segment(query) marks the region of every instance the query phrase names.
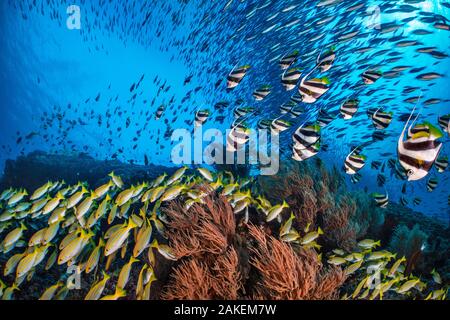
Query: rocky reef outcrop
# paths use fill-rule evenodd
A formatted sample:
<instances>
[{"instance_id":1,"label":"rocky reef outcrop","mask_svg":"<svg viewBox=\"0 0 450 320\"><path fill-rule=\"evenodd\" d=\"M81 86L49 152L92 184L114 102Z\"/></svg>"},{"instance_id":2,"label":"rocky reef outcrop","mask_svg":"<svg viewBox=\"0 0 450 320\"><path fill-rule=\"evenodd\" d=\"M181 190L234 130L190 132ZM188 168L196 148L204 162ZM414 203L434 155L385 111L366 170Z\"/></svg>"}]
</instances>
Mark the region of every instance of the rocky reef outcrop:
<instances>
[{"instance_id":1,"label":"rocky reef outcrop","mask_svg":"<svg viewBox=\"0 0 450 320\"><path fill-rule=\"evenodd\" d=\"M132 184L141 181L154 179L161 174L165 172L170 174L176 169L151 164L147 166L123 163L117 160L97 160L86 154L51 154L40 151L36 151L24 156L21 156L14 160L6 160L4 172L0 179L0 189L5 189L10 187L19 188L24 188L27 190L34 190L47 181L54 181L63 180L68 184L75 184L80 181L86 182L91 186L99 185L108 180L108 174L113 171L124 179L125 182Z\"/></svg>"}]
</instances>

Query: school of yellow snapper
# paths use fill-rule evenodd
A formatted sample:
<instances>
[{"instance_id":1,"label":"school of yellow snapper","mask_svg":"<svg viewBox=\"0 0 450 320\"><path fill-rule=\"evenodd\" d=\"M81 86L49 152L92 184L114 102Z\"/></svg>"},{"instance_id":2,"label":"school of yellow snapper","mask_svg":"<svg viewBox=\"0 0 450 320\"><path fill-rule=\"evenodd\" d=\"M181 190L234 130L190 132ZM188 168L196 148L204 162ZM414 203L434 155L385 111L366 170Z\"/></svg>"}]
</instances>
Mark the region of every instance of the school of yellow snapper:
<instances>
[{"instance_id":1,"label":"school of yellow snapper","mask_svg":"<svg viewBox=\"0 0 450 320\"><path fill-rule=\"evenodd\" d=\"M29 195L26 190L7 189L0 194L0 262L5 261L0 267L0 297L4 300L14 299L16 292L33 280L37 269L48 271L61 266L74 269L81 275L94 273L96 280L85 296L85 300L115 300L131 296L141 300L150 299L151 285L157 280L153 268L155 264L155 250L166 259L177 260L169 245L171 239L165 239L165 226L170 218L160 212L161 204L177 199L183 201L187 211L195 204L201 204L208 193L201 186L209 186L212 192L217 192L227 197L236 214L241 214L244 221L248 221L250 206L265 216L266 223L279 223L279 238L294 246L298 245L320 251L320 245L316 242L323 232L320 228L312 231L309 225L303 230L295 230L293 224L296 217L293 212L283 221L283 215L290 206L285 202L273 205L263 195L253 195L252 180L245 178L236 179L230 172L214 173L205 168L200 168L193 174L187 174L188 167L181 167L171 177L165 174L150 182L145 182L127 188L120 176L110 173L108 182L91 191L82 183L67 187L64 181L48 182ZM376 250L380 245L379 241L366 239L359 242L354 253L338 249L326 254L323 263L342 267L349 279L358 274L356 287L352 288L353 292L344 294L341 299L381 299L388 294L411 295L416 291L426 294L426 299L446 299L448 289L437 272L432 270L433 289L427 290L427 284L420 279L405 273L405 259L385 250ZM69 294L71 289L66 280L66 275L62 274L60 279L40 293L40 300L65 299ZM127 286L133 268L140 268L135 292L129 292ZM113 276L118 275L114 295L104 295L104 289Z\"/></svg>"}]
</instances>

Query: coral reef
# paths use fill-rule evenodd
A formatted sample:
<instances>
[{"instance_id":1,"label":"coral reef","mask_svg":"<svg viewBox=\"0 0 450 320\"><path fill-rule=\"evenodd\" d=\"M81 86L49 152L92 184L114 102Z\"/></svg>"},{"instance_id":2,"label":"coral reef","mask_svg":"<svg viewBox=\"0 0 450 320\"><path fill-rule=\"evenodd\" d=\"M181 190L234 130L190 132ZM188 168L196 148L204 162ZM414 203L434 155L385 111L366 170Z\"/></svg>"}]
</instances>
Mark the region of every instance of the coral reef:
<instances>
[{"instance_id":1,"label":"coral reef","mask_svg":"<svg viewBox=\"0 0 450 320\"><path fill-rule=\"evenodd\" d=\"M309 162L291 162L282 167L279 174L275 176L259 177L259 184L263 193L271 200L284 199L288 202L290 208L296 214L299 227L303 229L308 225L321 226L325 233L322 241L330 248L340 247L350 249L354 247L357 239L364 237L370 228L375 229L380 227L384 221L382 209L377 208L369 196L361 192L347 192L342 176L336 168L329 171L319 158Z\"/></svg>"},{"instance_id":2,"label":"coral reef","mask_svg":"<svg viewBox=\"0 0 450 320\"><path fill-rule=\"evenodd\" d=\"M290 244L283 242L268 234L263 228L250 224L241 226L237 231L233 210L226 198L210 192L202 204L196 204L186 212L180 202L173 202L163 211L171 220L168 224L167 236L173 252L179 260L171 275L169 283L162 294L163 299L280 299L330 299L338 297L338 289L346 279L341 269L333 267L326 269L322 264L316 250L299 247L295 250Z\"/></svg>"},{"instance_id":3,"label":"coral reef","mask_svg":"<svg viewBox=\"0 0 450 320\"><path fill-rule=\"evenodd\" d=\"M420 214L391 203L386 209L378 208L367 194L347 190L337 169L328 171L319 159L290 165L283 167L279 176L261 177L255 180L225 172L214 172L181 168L170 176L162 175L155 179L130 186L114 175L92 183L97 189L87 190L87 184L67 185L61 182L47 182L48 176L40 182L45 184L33 193L35 200L22 189L9 189L1 193L0 250L1 290L13 290L13 283L21 288L13 293L15 299L38 299L48 289L57 288L52 297L56 299L81 299L91 296L97 287L103 285L103 295L108 296L125 286L127 299L234 299L411 299L416 298L441 299L446 298L449 280L449 230L443 225ZM72 266L81 271L81 290L68 290L64 283L68 278L67 268ZM131 167L128 182L143 178L141 168ZM43 257L27 267L28 257L41 253ZM115 244L114 254L107 253L105 246L112 247L110 240ZM53 165L34 174L40 179L42 172L51 171ZM76 157L67 163L87 164ZM94 269L88 272L87 266L95 261ZM27 158L36 166L35 155ZM65 254L69 254L69 260L64 260ZM109 171L111 164L104 164Z\"/></svg>"},{"instance_id":4,"label":"coral reef","mask_svg":"<svg viewBox=\"0 0 450 320\"><path fill-rule=\"evenodd\" d=\"M262 229L254 226L250 226L249 230L250 236L256 241L255 245L250 248L251 256L250 264L258 271L259 279L253 288L255 292L253 298L269 300L272 299L279 300L328 299L338 298L339 289L345 280L345 276L343 272L340 268L331 268L325 270L316 251L310 248L307 249L300 247L296 250L290 245L266 234Z\"/></svg>"},{"instance_id":5,"label":"coral reef","mask_svg":"<svg viewBox=\"0 0 450 320\"><path fill-rule=\"evenodd\" d=\"M404 225L398 225L395 229L391 238L389 245L389 249L397 253L400 257L405 256L408 262L406 273L410 273L421 258L423 249L427 239L427 235L421 231L419 225L416 225L411 229Z\"/></svg>"},{"instance_id":6,"label":"coral reef","mask_svg":"<svg viewBox=\"0 0 450 320\"><path fill-rule=\"evenodd\" d=\"M162 211L170 218L167 234L173 253L181 262L175 267L168 285L162 295L163 299L237 299L241 285L241 274L239 270L239 260L237 252L233 243L236 232L234 214L230 205L225 197L216 195L204 187L199 190L210 194L203 198L203 205L194 204L189 210L185 210L181 202L173 202Z\"/></svg>"}]
</instances>

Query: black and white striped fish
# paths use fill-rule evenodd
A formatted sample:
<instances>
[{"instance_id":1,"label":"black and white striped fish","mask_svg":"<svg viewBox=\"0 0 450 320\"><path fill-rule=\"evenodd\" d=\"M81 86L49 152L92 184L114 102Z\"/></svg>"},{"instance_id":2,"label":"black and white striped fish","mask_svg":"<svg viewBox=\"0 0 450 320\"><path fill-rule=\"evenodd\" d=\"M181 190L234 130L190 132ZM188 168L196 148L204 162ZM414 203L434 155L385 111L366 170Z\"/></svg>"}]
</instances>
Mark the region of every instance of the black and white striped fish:
<instances>
[{"instance_id":1,"label":"black and white striped fish","mask_svg":"<svg viewBox=\"0 0 450 320\"><path fill-rule=\"evenodd\" d=\"M253 92L253 97L256 99L254 100L260 101L267 97L271 92L271 90L272 90L270 85L266 85L262 86Z\"/></svg>"},{"instance_id":2,"label":"black and white striped fish","mask_svg":"<svg viewBox=\"0 0 450 320\"><path fill-rule=\"evenodd\" d=\"M239 107L235 108L233 113L236 120L237 119L243 117L250 113L254 111L254 108L248 107Z\"/></svg>"},{"instance_id":3,"label":"black and white striped fish","mask_svg":"<svg viewBox=\"0 0 450 320\"><path fill-rule=\"evenodd\" d=\"M214 107L217 110L222 110L227 109L230 104L230 103L225 101L221 101L221 102L216 103Z\"/></svg>"},{"instance_id":4,"label":"black and white striped fish","mask_svg":"<svg viewBox=\"0 0 450 320\"><path fill-rule=\"evenodd\" d=\"M317 60L317 65L321 70L321 72L325 72L329 70L331 68L336 57L335 53L334 52L334 48L331 48L331 49L324 53L319 55L318 59Z\"/></svg>"},{"instance_id":5,"label":"black and white striped fish","mask_svg":"<svg viewBox=\"0 0 450 320\"><path fill-rule=\"evenodd\" d=\"M385 112L378 110L372 115L372 122L376 129L382 130L387 128L392 121L393 117L393 113L391 112Z\"/></svg>"},{"instance_id":6,"label":"black and white striped fish","mask_svg":"<svg viewBox=\"0 0 450 320\"><path fill-rule=\"evenodd\" d=\"M289 113L291 117L292 118L296 118L300 116L300 115L304 113L304 110L302 108L295 106L297 107L293 107L289 112Z\"/></svg>"},{"instance_id":7,"label":"black and white striped fish","mask_svg":"<svg viewBox=\"0 0 450 320\"><path fill-rule=\"evenodd\" d=\"M271 127L272 122L271 120L263 119L262 119L258 121L258 126L257 124L258 129L262 130L266 130Z\"/></svg>"},{"instance_id":8,"label":"black and white striped fish","mask_svg":"<svg viewBox=\"0 0 450 320\"><path fill-rule=\"evenodd\" d=\"M318 123L320 127L325 127L329 124L334 120L334 117L326 111L324 109L320 109L318 114L317 123Z\"/></svg>"},{"instance_id":9,"label":"black and white striped fish","mask_svg":"<svg viewBox=\"0 0 450 320\"><path fill-rule=\"evenodd\" d=\"M379 108L368 108L366 112L369 118L373 118L372 117L374 114L378 109Z\"/></svg>"},{"instance_id":10,"label":"black and white striped fish","mask_svg":"<svg viewBox=\"0 0 450 320\"><path fill-rule=\"evenodd\" d=\"M280 133L288 129L292 126L292 123L289 122L282 119L276 119L272 121L271 126L272 131L277 132L275 133Z\"/></svg>"},{"instance_id":11,"label":"black and white striped fish","mask_svg":"<svg viewBox=\"0 0 450 320\"><path fill-rule=\"evenodd\" d=\"M246 126L242 124L238 124L230 130L229 134L227 136L227 143L226 147L227 151L233 152L236 151L238 147L243 145L248 142L250 135L250 130Z\"/></svg>"},{"instance_id":12,"label":"black and white striped fish","mask_svg":"<svg viewBox=\"0 0 450 320\"><path fill-rule=\"evenodd\" d=\"M238 86L238 85L242 80L250 67L249 65L243 65L245 66L238 67L233 69L227 77L227 90L231 90Z\"/></svg>"},{"instance_id":13,"label":"black and white striped fish","mask_svg":"<svg viewBox=\"0 0 450 320\"><path fill-rule=\"evenodd\" d=\"M320 134L320 126L318 125L311 125L306 127L300 126L293 135L293 137L294 147L298 149L305 149L312 145L317 143L320 139L321 135Z\"/></svg>"},{"instance_id":14,"label":"black and white striped fish","mask_svg":"<svg viewBox=\"0 0 450 320\"><path fill-rule=\"evenodd\" d=\"M420 205L420 204L422 201L420 198L416 197L413 201L414 205Z\"/></svg>"},{"instance_id":15,"label":"black and white striped fish","mask_svg":"<svg viewBox=\"0 0 450 320\"><path fill-rule=\"evenodd\" d=\"M442 129L444 131L448 133L446 134L450 134L450 114L449 114L447 115L446 115L438 117L438 121L439 125Z\"/></svg>"},{"instance_id":16,"label":"black and white striped fish","mask_svg":"<svg viewBox=\"0 0 450 320\"><path fill-rule=\"evenodd\" d=\"M282 85L285 87L286 91L290 91L294 89L298 82L302 74L300 69L298 68L292 68L283 73L281 81Z\"/></svg>"},{"instance_id":17,"label":"black and white striped fish","mask_svg":"<svg viewBox=\"0 0 450 320\"><path fill-rule=\"evenodd\" d=\"M200 110L196 112L195 119L195 127L198 127L204 124L207 120L210 114L210 111L208 110Z\"/></svg>"},{"instance_id":18,"label":"black and white striped fish","mask_svg":"<svg viewBox=\"0 0 450 320\"><path fill-rule=\"evenodd\" d=\"M382 73L379 71L367 70L369 71L365 71L362 75L362 78L365 84L372 84L382 77Z\"/></svg>"},{"instance_id":19,"label":"black and white striped fish","mask_svg":"<svg viewBox=\"0 0 450 320\"><path fill-rule=\"evenodd\" d=\"M396 159L394 158L390 158L389 160L388 158L387 164L390 169L396 168L395 167L397 163Z\"/></svg>"},{"instance_id":20,"label":"black and white striped fish","mask_svg":"<svg viewBox=\"0 0 450 320\"><path fill-rule=\"evenodd\" d=\"M400 163L407 173L408 179L410 181L418 180L423 178L428 174L439 154L442 147L442 143L436 140L443 136L442 132L438 128L427 122L408 129L408 139L404 141L405 132L413 113L412 112L407 122L398 141L398 145L397 149L398 157Z\"/></svg>"},{"instance_id":21,"label":"black and white striped fish","mask_svg":"<svg viewBox=\"0 0 450 320\"><path fill-rule=\"evenodd\" d=\"M301 97L300 93L297 92L297 93L292 96L291 96L290 100L292 103L299 104L301 101L302 103L302 95Z\"/></svg>"},{"instance_id":22,"label":"black and white striped fish","mask_svg":"<svg viewBox=\"0 0 450 320\"><path fill-rule=\"evenodd\" d=\"M284 70L288 69L289 67L297 61L299 54L300 53L296 50L291 53L284 56L282 58L279 63L281 69Z\"/></svg>"},{"instance_id":23,"label":"black and white striped fish","mask_svg":"<svg viewBox=\"0 0 450 320\"><path fill-rule=\"evenodd\" d=\"M431 134L430 127L425 124L418 124L408 129L407 138L409 139L413 137L423 137L423 136L427 137Z\"/></svg>"},{"instance_id":24,"label":"black and white striped fish","mask_svg":"<svg viewBox=\"0 0 450 320\"><path fill-rule=\"evenodd\" d=\"M329 86L330 82L328 78L325 77L321 78L315 78L307 81L305 76L301 82L299 88L299 92L302 97L302 102L310 104L315 102L324 94L329 90Z\"/></svg>"},{"instance_id":25,"label":"black and white striped fish","mask_svg":"<svg viewBox=\"0 0 450 320\"><path fill-rule=\"evenodd\" d=\"M357 173L351 176L351 182L354 184L358 183L361 180L362 176L360 173Z\"/></svg>"},{"instance_id":26,"label":"black and white striped fish","mask_svg":"<svg viewBox=\"0 0 450 320\"><path fill-rule=\"evenodd\" d=\"M386 181L386 177L382 174L378 174L377 177L377 184L379 187L383 187Z\"/></svg>"},{"instance_id":27,"label":"black and white striped fish","mask_svg":"<svg viewBox=\"0 0 450 320\"><path fill-rule=\"evenodd\" d=\"M437 169L439 173L443 173L446 169L447 168L449 163L448 161L448 157L446 156L441 156L443 157L439 157L435 162L436 169Z\"/></svg>"},{"instance_id":28,"label":"black and white striped fish","mask_svg":"<svg viewBox=\"0 0 450 320\"><path fill-rule=\"evenodd\" d=\"M366 156L359 154L357 154L354 149L346 158L344 164L344 168L346 173L350 175L353 175L363 168L366 163Z\"/></svg>"},{"instance_id":29,"label":"black and white striped fish","mask_svg":"<svg viewBox=\"0 0 450 320\"><path fill-rule=\"evenodd\" d=\"M433 177L429 179L426 185L427 189L428 192L432 192L437 186L438 185L438 181L437 178Z\"/></svg>"},{"instance_id":30,"label":"black and white striped fish","mask_svg":"<svg viewBox=\"0 0 450 320\"><path fill-rule=\"evenodd\" d=\"M291 101L290 101L286 103L285 103L280 106L280 110L281 114L286 114L290 112L292 108L296 106L297 104Z\"/></svg>"},{"instance_id":31,"label":"black and white striped fish","mask_svg":"<svg viewBox=\"0 0 450 320\"><path fill-rule=\"evenodd\" d=\"M378 170L381 165L381 162L379 161L372 161L371 164L371 168L377 170Z\"/></svg>"},{"instance_id":32,"label":"black and white striped fish","mask_svg":"<svg viewBox=\"0 0 450 320\"><path fill-rule=\"evenodd\" d=\"M318 142L305 148L300 148L293 147L293 154L292 158L297 161L303 161L310 158L314 156L319 152L320 148L320 142Z\"/></svg>"},{"instance_id":33,"label":"black and white striped fish","mask_svg":"<svg viewBox=\"0 0 450 320\"><path fill-rule=\"evenodd\" d=\"M396 163L394 166L394 173L396 178L400 180L407 180L408 177L407 172L402 166L400 163Z\"/></svg>"},{"instance_id":34,"label":"black and white striped fish","mask_svg":"<svg viewBox=\"0 0 450 320\"><path fill-rule=\"evenodd\" d=\"M340 112L344 119L351 119L357 111L358 109L359 104L359 100L357 99L351 99L347 100L342 104L340 108Z\"/></svg>"},{"instance_id":35,"label":"black and white striped fish","mask_svg":"<svg viewBox=\"0 0 450 320\"><path fill-rule=\"evenodd\" d=\"M388 206L389 202L389 198L388 194L383 195L385 194L373 193L372 196L374 199L378 207L382 208L386 208Z\"/></svg>"}]
</instances>

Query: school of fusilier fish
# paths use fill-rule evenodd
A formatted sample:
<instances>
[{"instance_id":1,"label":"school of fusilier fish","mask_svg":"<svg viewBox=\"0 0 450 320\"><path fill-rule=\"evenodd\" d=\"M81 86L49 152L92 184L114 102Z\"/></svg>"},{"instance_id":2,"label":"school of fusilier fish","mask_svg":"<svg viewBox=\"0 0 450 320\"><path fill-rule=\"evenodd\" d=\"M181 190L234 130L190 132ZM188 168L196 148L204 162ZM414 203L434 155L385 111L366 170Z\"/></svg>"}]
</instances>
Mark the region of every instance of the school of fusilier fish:
<instances>
[{"instance_id":1,"label":"school of fusilier fish","mask_svg":"<svg viewBox=\"0 0 450 320\"><path fill-rule=\"evenodd\" d=\"M83 183L68 187L63 181L46 183L29 195L26 190L7 189L0 194L0 204L3 210L0 216L0 254L9 258L0 268L0 295L3 300L14 299L14 295L21 287L33 282L37 270L51 271L60 267L74 270L81 275L94 273L96 279L85 296L85 300L115 300L126 297L135 297L139 299L150 299L151 285L156 279L153 269L156 251L165 259L177 260L165 238L165 225L170 217L161 214L160 207L162 203L174 200L183 201L185 210L190 210L193 205L201 204L209 192L217 192L227 197L236 215L248 221L248 209L253 205L269 224L277 220L280 225L279 236L282 241L320 251L320 246L316 241L323 232L320 228L311 231L309 225L303 230L297 230L292 226L295 216L292 212L288 219L282 221L282 212L290 208L286 203L272 204L263 196L252 193L252 179L236 178L229 172L215 174L201 167L196 172L188 173L188 167L182 167L171 176L162 175L153 181L126 187L120 176L110 173L110 181L89 192ZM356 251L352 252L336 249L322 258L324 263L343 267L346 275L350 276L360 270L366 274L352 293L346 293L341 299L382 299L390 290L402 296L417 290L424 292L428 290L427 299L446 299L448 288L434 269L432 275L434 285L430 290L420 278L405 275L405 258L384 250L375 250L381 242L367 239L358 242ZM70 298L70 288L67 281L68 273L61 272L61 278L42 292L39 299L45 300ZM132 268L140 268L135 292L129 292L128 285ZM114 275L115 293L110 295L103 294L106 285Z\"/></svg>"}]
</instances>

